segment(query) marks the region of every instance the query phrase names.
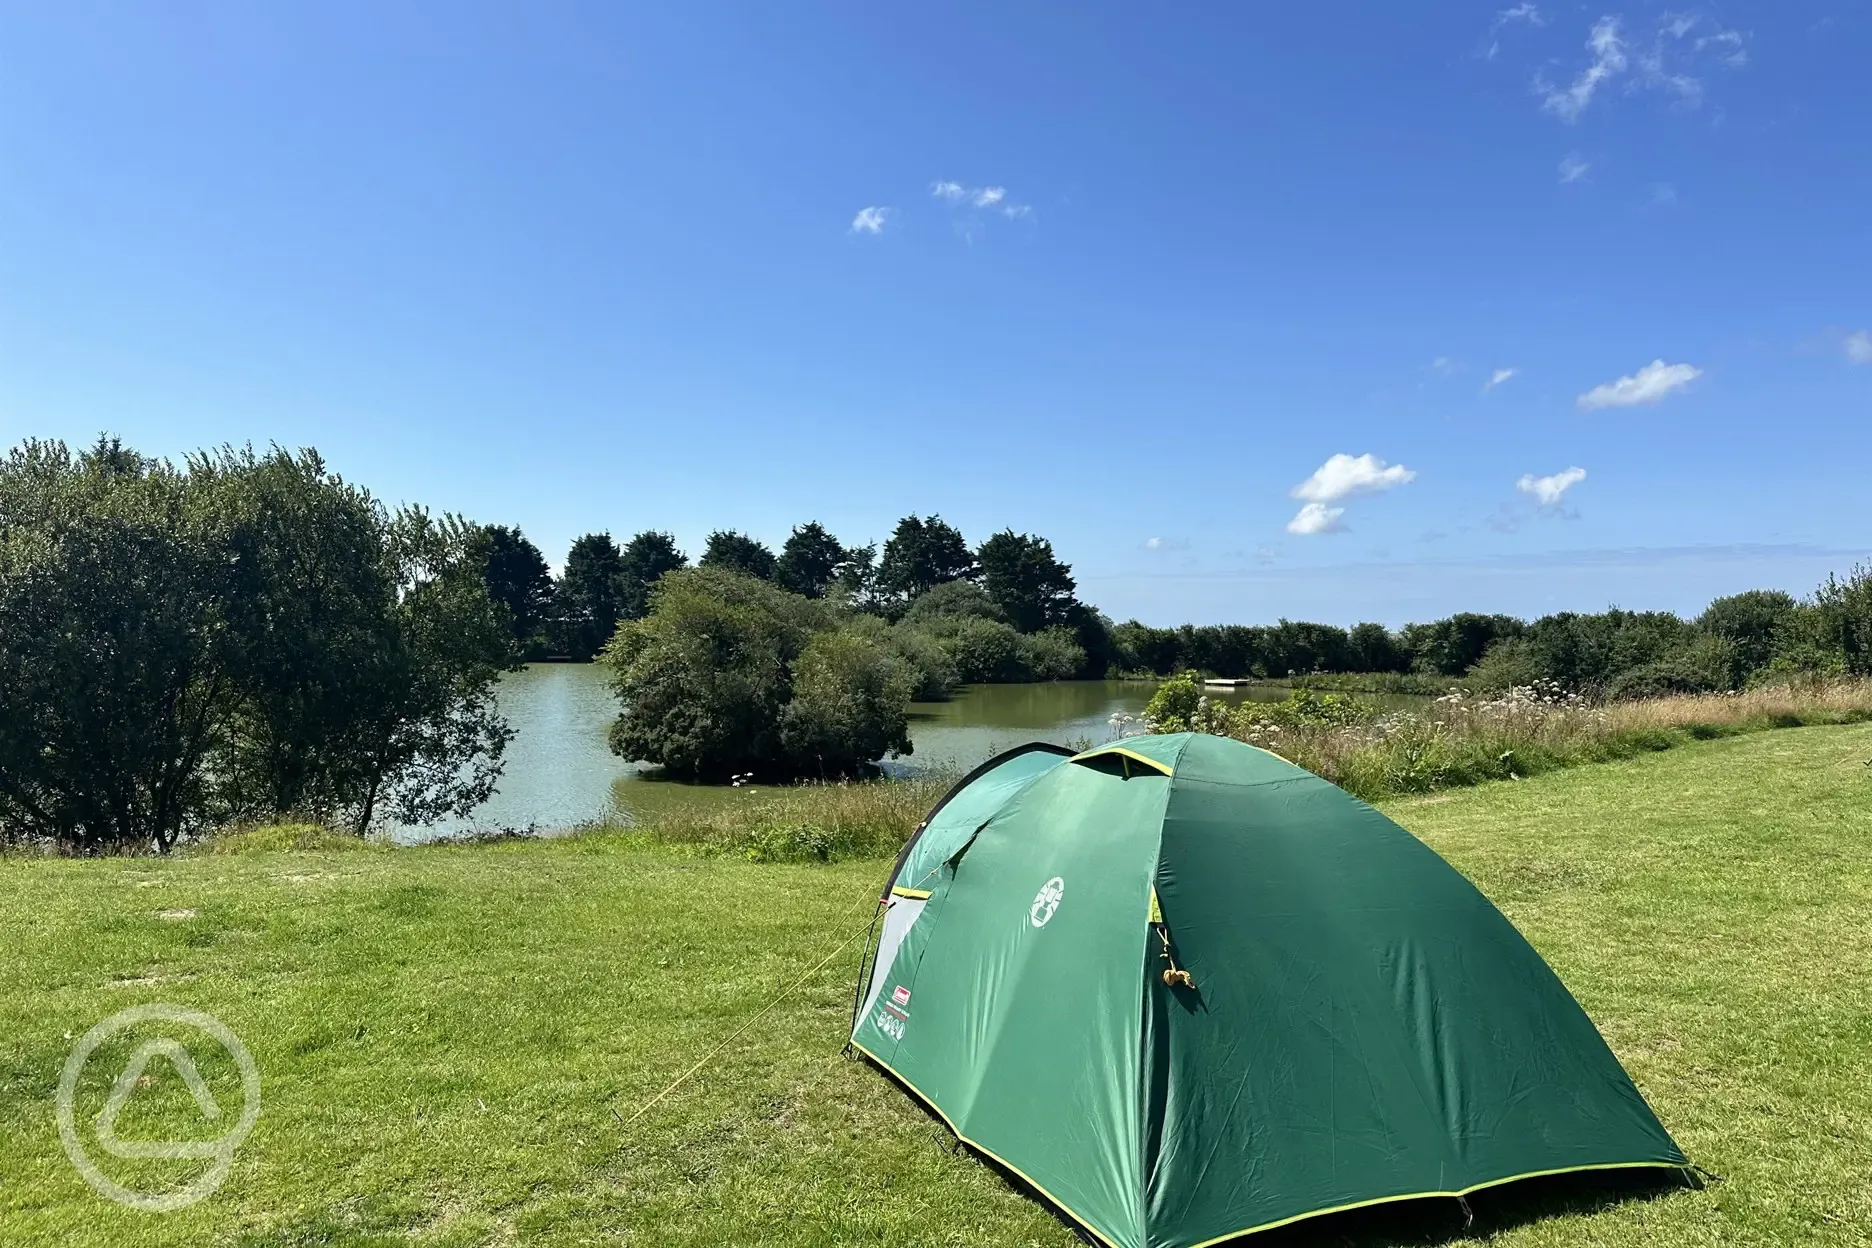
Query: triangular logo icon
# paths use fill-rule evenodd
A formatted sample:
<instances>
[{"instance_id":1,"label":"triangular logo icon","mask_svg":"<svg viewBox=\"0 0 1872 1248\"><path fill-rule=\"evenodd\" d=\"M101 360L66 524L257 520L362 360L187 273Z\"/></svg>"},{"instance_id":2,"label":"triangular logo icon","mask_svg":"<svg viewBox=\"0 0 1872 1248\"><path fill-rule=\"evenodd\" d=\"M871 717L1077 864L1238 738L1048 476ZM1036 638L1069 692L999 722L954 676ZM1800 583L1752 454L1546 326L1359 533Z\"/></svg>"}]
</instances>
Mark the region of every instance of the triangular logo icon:
<instances>
[{"instance_id":1,"label":"triangular logo icon","mask_svg":"<svg viewBox=\"0 0 1872 1248\"><path fill-rule=\"evenodd\" d=\"M169 1142L124 1141L115 1133L117 1120L153 1058L163 1057L175 1068L205 1117L211 1121L221 1118L221 1110L185 1046L171 1038L162 1037L146 1040L134 1052L129 1062L117 1078L98 1120L97 1141L105 1151L122 1158L204 1159L216 1156L219 1140Z\"/></svg>"}]
</instances>

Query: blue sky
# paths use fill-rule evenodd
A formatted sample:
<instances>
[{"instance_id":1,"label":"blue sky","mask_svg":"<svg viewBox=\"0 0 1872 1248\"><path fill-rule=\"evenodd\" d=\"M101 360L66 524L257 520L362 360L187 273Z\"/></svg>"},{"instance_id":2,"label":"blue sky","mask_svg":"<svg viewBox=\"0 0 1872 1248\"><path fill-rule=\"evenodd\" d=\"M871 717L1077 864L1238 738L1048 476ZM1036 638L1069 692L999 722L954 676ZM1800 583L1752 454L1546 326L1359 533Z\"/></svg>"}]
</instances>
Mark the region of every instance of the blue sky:
<instances>
[{"instance_id":1,"label":"blue sky","mask_svg":"<svg viewBox=\"0 0 1872 1248\"><path fill-rule=\"evenodd\" d=\"M1698 609L1711 595L1766 584L1802 591L1872 548L1872 79L1872 12L1846 2L1656 6L1057 4L50 5L5 2L0 16L0 440L115 432L160 455L225 441L309 445L382 496L522 526L555 561L580 531L670 528L693 553L711 527L738 527L774 543L813 517L850 541L881 539L904 512L941 512L975 541L1004 526L1049 535L1101 607L1149 621L1413 620L1454 610Z\"/></svg>"}]
</instances>

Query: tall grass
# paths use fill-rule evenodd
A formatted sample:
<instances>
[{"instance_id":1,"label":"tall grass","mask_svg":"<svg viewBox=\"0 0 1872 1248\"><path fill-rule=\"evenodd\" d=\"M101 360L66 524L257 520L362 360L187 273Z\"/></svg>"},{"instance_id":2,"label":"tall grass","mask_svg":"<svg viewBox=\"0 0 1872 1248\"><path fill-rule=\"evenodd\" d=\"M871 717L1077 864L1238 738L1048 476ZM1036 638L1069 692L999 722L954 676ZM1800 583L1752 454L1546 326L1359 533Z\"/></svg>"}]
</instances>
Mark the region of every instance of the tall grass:
<instances>
[{"instance_id":1,"label":"tall grass","mask_svg":"<svg viewBox=\"0 0 1872 1248\"><path fill-rule=\"evenodd\" d=\"M1683 695L1601 705L1552 689L1525 686L1488 699L1455 691L1418 710L1378 716L1353 723L1327 723L1250 707L1216 727L1239 739L1270 750L1368 800L1499 780L1517 779L1568 766L1629 757L1699 740L1773 728L1872 721L1872 680L1834 680L1707 695Z\"/></svg>"},{"instance_id":2,"label":"tall grass","mask_svg":"<svg viewBox=\"0 0 1872 1248\"><path fill-rule=\"evenodd\" d=\"M788 787L761 787L747 794L746 802L680 807L658 813L634 830L657 841L695 846L706 851L731 853L758 862L828 861L893 856L931 808L958 777L936 772L907 779L808 784Z\"/></svg>"}]
</instances>

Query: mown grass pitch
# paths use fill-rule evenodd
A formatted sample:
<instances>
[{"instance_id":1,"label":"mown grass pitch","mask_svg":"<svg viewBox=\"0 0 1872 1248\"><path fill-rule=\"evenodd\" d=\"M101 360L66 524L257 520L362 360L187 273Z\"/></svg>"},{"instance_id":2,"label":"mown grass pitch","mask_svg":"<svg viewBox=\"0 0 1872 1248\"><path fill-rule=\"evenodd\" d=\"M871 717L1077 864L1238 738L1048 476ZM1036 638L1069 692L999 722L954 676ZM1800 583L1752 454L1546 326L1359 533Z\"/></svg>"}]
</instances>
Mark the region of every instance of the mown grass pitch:
<instances>
[{"instance_id":1,"label":"mown grass pitch","mask_svg":"<svg viewBox=\"0 0 1872 1248\"><path fill-rule=\"evenodd\" d=\"M984 1165L951 1151L948 1134L873 1070L840 1057L856 955L855 943L673 1095L632 1124L635 1110L866 922L885 861L776 867L603 834L562 841L81 861L0 859L0 1245L1072 1244L1070 1232ZM1872 725L1781 730L1388 805L1386 809L1473 878L1529 936L1593 1016L1677 1140L1723 1183L1600 1207L1552 1200L1556 1215L1530 1220L1527 1200L1479 1202L1472 1236L1514 1246L1872 1244ZM154 1000L210 1011L251 1049L261 1076L262 1112L224 1187L202 1203L168 1215L130 1212L96 1196L65 1157L52 1108L62 1068L79 1037L115 1010ZM210 1135L180 1078L158 1072L118 1123L124 1138ZM1448 1208L1316 1226L1300 1242L1423 1242L1463 1235ZM128 1047L105 1044L79 1084L80 1119L101 1106ZM153 1187L198 1173L200 1163L107 1160L111 1175ZM239 1104L230 1064L204 1060L201 1072L222 1103Z\"/></svg>"}]
</instances>

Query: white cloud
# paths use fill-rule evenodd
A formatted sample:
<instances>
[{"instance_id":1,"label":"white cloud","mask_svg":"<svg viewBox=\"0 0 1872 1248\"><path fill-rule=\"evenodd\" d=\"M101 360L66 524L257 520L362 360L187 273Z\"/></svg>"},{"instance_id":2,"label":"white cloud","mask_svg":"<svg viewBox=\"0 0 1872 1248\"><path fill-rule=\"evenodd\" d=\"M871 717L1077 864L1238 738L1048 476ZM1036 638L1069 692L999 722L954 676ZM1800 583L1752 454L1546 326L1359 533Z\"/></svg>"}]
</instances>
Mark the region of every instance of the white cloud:
<instances>
[{"instance_id":1,"label":"white cloud","mask_svg":"<svg viewBox=\"0 0 1872 1248\"><path fill-rule=\"evenodd\" d=\"M1142 544L1143 548L1150 551L1181 551L1189 549L1190 544L1187 539L1157 536L1153 536L1145 540Z\"/></svg>"},{"instance_id":2,"label":"white cloud","mask_svg":"<svg viewBox=\"0 0 1872 1248\"><path fill-rule=\"evenodd\" d=\"M1579 467L1569 467L1561 472L1546 476L1537 477L1531 474L1525 474L1517 481L1517 490L1533 496L1542 507L1553 507L1560 504L1567 490L1587 478L1586 470Z\"/></svg>"},{"instance_id":3,"label":"white cloud","mask_svg":"<svg viewBox=\"0 0 1872 1248\"><path fill-rule=\"evenodd\" d=\"M1743 46L1743 36L1736 30L1725 30L1712 35L1698 38L1693 48L1698 54L1713 47L1724 64L1738 69L1748 64L1748 55Z\"/></svg>"},{"instance_id":4,"label":"white cloud","mask_svg":"<svg viewBox=\"0 0 1872 1248\"><path fill-rule=\"evenodd\" d=\"M931 184L931 195L960 210L956 227L966 240L973 241L980 227L978 213L996 212L1012 221L1027 218L1034 212L1030 205L1008 201L1005 186L972 187L953 180L939 180Z\"/></svg>"},{"instance_id":5,"label":"white cloud","mask_svg":"<svg viewBox=\"0 0 1872 1248\"><path fill-rule=\"evenodd\" d=\"M1662 32L1680 40L1697 26L1701 19L1698 15L1665 12L1660 28Z\"/></svg>"},{"instance_id":6,"label":"white cloud","mask_svg":"<svg viewBox=\"0 0 1872 1248\"><path fill-rule=\"evenodd\" d=\"M1525 22L1534 27L1546 26L1546 21L1533 3L1523 2L1497 12L1489 27L1491 38L1490 44L1484 55L1485 59L1493 60L1501 50L1499 40L1492 37L1499 34L1503 27L1516 22Z\"/></svg>"},{"instance_id":7,"label":"white cloud","mask_svg":"<svg viewBox=\"0 0 1872 1248\"><path fill-rule=\"evenodd\" d=\"M1454 363L1449 357L1439 356L1432 360L1430 368L1435 371L1446 376L1454 371Z\"/></svg>"},{"instance_id":8,"label":"white cloud","mask_svg":"<svg viewBox=\"0 0 1872 1248\"><path fill-rule=\"evenodd\" d=\"M1667 364L1661 359L1656 359L1633 375L1621 377L1612 382L1602 384L1579 396L1576 404L1582 411L1657 402L1700 376L1703 370L1688 364Z\"/></svg>"},{"instance_id":9,"label":"white cloud","mask_svg":"<svg viewBox=\"0 0 1872 1248\"><path fill-rule=\"evenodd\" d=\"M1577 153L1569 153L1560 162L1558 166L1559 179L1562 184L1572 183L1581 179L1590 171L1591 165Z\"/></svg>"},{"instance_id":10,"label":"white cloud","mask_svg":"<svg viewBox=\"0 0 1872 1248\"><path fill-rule=\"evenodd\" d=\"M1649 201L1651 205L1660 207L1673 205L1678 202L1678 195L1675 186L1668 182L1657 182L1652 185Z\"/></svg>"},{"instance_id":11,"label":"white cloud","mask_svg":"<svg viewBox=\"0 0 1872 1248\"><path fill-rule=\"evenodd\" d=\"M1495 369L1490 378L1483 386L1483 392L1485 393L1514 377L1518 370L1512 367Z\"/></svg>"},{"instance_id":12,"label":"white cloud","mask_svg":"<svg viewBox=\"0 0 1872 1248\"><path fill-rule=\"evenodd\" d=\"M1844 342L1844 351L1849 361L1855 364L1872 363L1872 334L1863 329L1848 336Z\"/></svg>"},{"instance_id":13,"label":"white cloud","mask_svg":"<svg viewBox=\"0 0 1872 1248\"><path fill-rule=\"evenodd\" d=\"M1571 85L1565 89L1548 87L1537 80L1537 87L1543 95L1543 108L1569 123L1575 121L1588 105L1600 86L1626 69L1628 61L1618 17L1603 17L1592 28L1586 45L1594 57L1591 64L1577 76Z\"/></svg>"},{"instance_id":14,"label":"white cloud","mask_svg":"<svg viewBox=\"0 0 1872 1248\"><path fill-rule=\"evenodd\" d=\"M1313 535L1344 531L1344 526L1339 521L1345 508L1329 507L1320 502L1308 502L1288 523L1285 531L1298 535Z\"/></svg>"},{"instance_id":15,"label":"white cloud","mask_svg":"<svg viewBox=\"0 0 1872 1248\"><path fill-rule=\"evenodd\" d=\"M1606 84L1636 68L1627 90L1650 89L1674 95L1683 107L1695 108L1704 97L1704 83L1692 72L1700 67L1742 68L1748 63L1744 36L1737 30L1718 30L1689 37L1703 27L1698 16L1666 12L1654 34L1645 39L1628 37L1618 16L1606 15L1593 24L1586 44L1593 60L1566 86L1556 86L1537 73L1534 84L1544 109L1568 123L1578 120Z\"/></svg>"},{"instance_id":16,"label":"white cloud","mask_svg":"<svg viewBox=\"0 0 1872 1248\"><path fill-rule=\"evenodd\" d=\"M1694 108L1702 101L1703 87L1701 80L1687 74L1668 70L1665 66L1661 43L1658 48L1640 55L1639 62L1643 75L1642 81L1644 85L1676 94L1681 104L1687 108Z\"/></svg>"},{"instance_id":17,"label":"white cloud","mask_svg":"<svg viewBox=\"0 0 1872 1248\"><path fill-rule=\"evenodd\" d=\"M860 210L851 223L850 232L877 235L882 233L889 218L895 211L889 207L870 206Z\"/></svg>"},{"instance_id":18,"label":"white cloud","mask_svg":"<svg viewBox=\"0 0 1872 1248\"><path fill-rule=\"evenodd\" d=\"M1743 48L1744 38L1739 31L1729 29L1698 36L1692 43L1692 51L1699 54L1713 48L1724 63L1739 68L1747 63L1747 53ZM1660 26L1660 33L1680 42L1701 25L1701 16L1666 12Z\"/></svg>"},{"instance_id":19,"label":"white cloud","mask_svg":"<svg viewBox=\"0 0 1872 1248\"><path fill-rule=\"evenodd\" d=\"M1292 497L1319 503L1331 502L1356 494L1382 491L1407 483L1417 474L1401 465L1386 465L1384 461L1368 453L1355 457L1341 453L1332 456L1305 481L1295 486L1290 492Z\"/></svg>"}]
</instances>

